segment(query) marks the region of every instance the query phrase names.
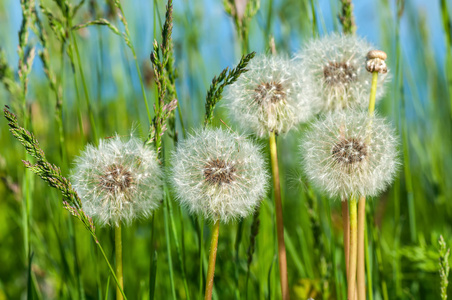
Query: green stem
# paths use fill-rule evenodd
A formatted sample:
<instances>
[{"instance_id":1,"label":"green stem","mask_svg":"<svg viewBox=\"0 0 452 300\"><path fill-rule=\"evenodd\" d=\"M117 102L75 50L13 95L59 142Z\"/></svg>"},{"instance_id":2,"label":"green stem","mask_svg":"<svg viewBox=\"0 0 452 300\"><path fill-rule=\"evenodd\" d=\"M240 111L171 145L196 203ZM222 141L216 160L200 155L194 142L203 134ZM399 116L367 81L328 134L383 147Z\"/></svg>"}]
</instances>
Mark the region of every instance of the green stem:
<instances>
[{"instance_id":1,"label":"green stem","mask_svg":"<svg viewBox=\"0 0 452 300\"><path fill-rule=\"evenodd\" d=\"M358 203L358 242L357 265L357 278L358 300L366 300L365 285L365 240L364 236L365 230L365 216L366 212L365 209L366 201L366 197L361 196Z\"/></svg>"},{"instance_id":2,"label":"green stem","mask_svg":"<svg viewBox=\"0 0 452 300\"><path fill-rule=\"evenodd\" d=\"M167 196L166 197L167 193L165 193L164 201L163 205L164 211L164 226L165 236L167 243L167 247L166 247L168 259L169 274L170 280L172 299L176 299L176 295L174 279L173 268L171 252L171 244L169 228L168 219L169 219L168 212L168 202L169 200Z\"/></svg>"},{"instance_id":3,"label":"green stem","mask_svg":"<svg viewBox=\"0 0 452 300\"><path fill-rule=\"evenodd\" d=\"M184 139L186 139L187 135L186 137L186 130L184 125L183 118L181 110L181 108L180 103L178 98L178 114L180 121L182 129Z\"/></svg>"},{"instance_id":4,"label":"green stem","mask_svg":"<svg viewBox=\"0 0 452 300\"><path fill-rule=\"evenodd\" d=\"M187 281L186 276L185 266L185 262L182 255L181 248L179 244L179 240L177 234L176 227L173 214L172 205L170 199L168 199L169 214L171 225L173 235L177 253L182 274L182 278L186 295L186 300L190 300L190 295Z\"/></svg>"},{"instance_id":5,"label":"green stem","mask_svg":"<svg viewBox=\"0 0 452 300\"><path fill-rule=\"evenodd\" d=\"M116 269L116 276L119 283L117 287L116 299L119 300L124 300L123 295L120 291L124 289L123 282L123 274L122 253L122 241L121 224L120 224L114 228L115 233L115 247Z\"/></svg>"},{"instance_id":6,"label":"green stem","mask_svg":"<svg viewBox=\"0 0 452 300\"><path fill-rule=\"evenodd\" d=\"M365 285L365 242L365 221L366 207L365 209L366 197L362 195L359 200L358 225L358 234L357 273L357 291L359 300L366 300ZM376 97L378 78L378 72L372 72L372 79L370 95L369 100L368 113L369 117L374 116ZM368 133L371 132L372 118L370 118L368 125ZM366 143L370 143L371 137L370 133L366 136Z\"/></svg>"},{"instance_id":7,"label":"green stem","mask_svg":"<svg viewBox=\"0 0 452 300\"><path fill-rule=\"evenodd\" d=\"M200 216L198 220L199 230L199 295L198 299L202 299L203 283L203 255L204 257L203 249L203 245L204 237L203 239L204 227L204 221L202 216Z\"/></svg>"},{"instance_id":8,"label":"green stem","mask_svg":"<svg viewBox=\"0 0 452 300\"><path fill-rule=\"evenodd\" d=\"M135 63L135 65L139 79L142 93L145 104L149 122L152 120L146 95L144 84L137 59L136 53L130 37L130 33L129 31L128 24L126 21L124 12L120 1L119 0L115 2L119 9L122 16L121 20L123 24L125 29L126 43L128 45L132 52ZM154 37L155 35L155 23L154 25Z\"/></svg>"},{"instance_id":9,"label":"green stem","mask_svg":"<svg viewBox=\"0 0 452 300\"><path fill-rule=\"evenodd\" d=\"M355 295L356 279L356 274L357 268L356 270L357 260L357 201L356 196L351 196L350 201L350 253L349 268L348 281L347 279L348 285L348 300L353 300Z\"/></svg>"},{"instance_id":10,"label":"green stem","mask_svg":"<svg viewBox=\"0 0 452 300\"><path fill-rule=\"evenodd\" d=\"M112 267L103 249L98 240L96 235L92 232L91 233L92 235L96 243L96 244L101 252L109 268L110 272L112 275L119 290L119 291L122 295L124 300L127 300L123 290L122 285L121 286L118 279L116 276L115 272Z\"/></svg>"},{"instance_id":11,"label":"green stem","mask_svg":"<svg viewBox=\"0 0 452 300\"><path fill-rule=\"evenodd\" d=\"M63 121L63 106L62 108L63 103L62 94L60 97L59 87L64 86L64 59L65 55L61 55L61 72L59 82L56 86L54 91L56 98L55 112L58 131L59 137L59 143L61 159L65 168L67 167L67 164L65 146L64 130Z\"/></svg>"},{"instance_id":12,"label":"green stem","mask_svg":"<svg viewBox=\"0 0 452 300\"><path fill-rule=\"evenodd\" d=\"M209 261L208 267L206 287L205 294L205 300L211 300L214 280L214 275L216 259L219 231L220 222L221 221L217 220L214 225L212 233L212 237L210 246Z\"/></svg>"},{"instance_id":13,"label":"green stem","mask_svg":"<svg viewBox=\"0 0 452 300\"><path fill-rule=\"evenodd\" d=\"M348 199L342 199L341 203L342 205L342 212L343 226L343 230L344 238L343 236L344 250L345 255L346 275L348 279L349 269L349 259L350 251L349 253L350 233L350 221L349 216Z\"/></svg>"},{"instance_id":14,"label":"green stem","mask_svg":"<svg viewBox=\"0 0 452 300\"><path fill-rule=\"evenodd\" d=\"M277 229L278 246L279 264L280 275L281 291L282 299L286 300L290 299L288 282L287 269L286 248L285 250L284 233L283 220L282 205L280 185L279 172L277 153L276 140L275 133L271 131L270 136L270 143L271 163L273 180L273 184L275 200L276 219Z\"/></svg>"},{"instance_id":15,"label":"green stem","mask_svg":"<svg viewBox=\"0 0 452 300\"><path fill-rule=\"evenodd\" d=\"M149 122L151 122L152 118L151 116L149 107L146 95L144 84L143 82L141 72L138 63L134 48L133 47L130 43L135 63L135 65L138 75L140 83L142 93L148 117Z\"/></svg>"},{"instance_id":16,"label":"green stem","mask_svg":"<svg viewBox=\"0 0 452 300\"><path fill-rule=\"evenodd\" d=\"M77 59L78 65L79 70L85 95L87 104L89 117L95 143L97 144L98 140L97 130L96 127L94 117L92 112L90 100L86 82L83 71L79 52L77 44L76 39L73 33L71 33L71 35Z\"/></svg>"},{"instance_id":17,"label":"green stem","mask_svg":"<svg viewBox=\"0 0 452 300\"><path fill-rule=\"evenodd\" d=\"M369 300L373 300L373 295L372 280L372 276L371 261L368 247L365 247L365 255L367 271L367 276L368 292L368 296ZM369 231L365 230L365 245L369 245L368 232ZM366 224L367 226L367 221Z\"/></svg>"},{"instance_id":18,"label":"green stem","mask_svg":"<svg viewBox=\"0 0 452 300\"><path fill-rule=\"evenodd\" d=\"M82 140L81 141L84 145L85 133L84 135L83 121L81 109L80 96L78 84L75 72L73 73L74 77L74 85L76 93L77 101L77 116L79 125L80 135Z\"/></svg>"},{"instance_id":19,"label":"green stem","mask_svg":"<svg viewBox=\"0 0 452 300\"><path fill-rule=\"evenodd\" d=\"M371 91L370 92L369 106L368 111L369 111L369 115L373 115L375 108L376 95L378 79L378 72L373 72L372 75Z\"/></svg>"}]
</instances>

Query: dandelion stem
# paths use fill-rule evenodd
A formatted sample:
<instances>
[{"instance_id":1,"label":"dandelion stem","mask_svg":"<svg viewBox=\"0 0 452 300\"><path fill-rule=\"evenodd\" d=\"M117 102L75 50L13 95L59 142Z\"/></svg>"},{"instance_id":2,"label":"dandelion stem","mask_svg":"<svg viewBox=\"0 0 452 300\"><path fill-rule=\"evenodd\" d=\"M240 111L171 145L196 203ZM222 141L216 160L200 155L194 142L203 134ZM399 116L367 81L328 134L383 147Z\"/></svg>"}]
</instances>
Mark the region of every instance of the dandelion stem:
<instances>
[{"instance_id":1,"label":"dandelion stem","mask_svg":"<svg viewBox=\"0 0 452 300\"><path fill-rule=\"evenodd\" d=\"M356 269L357 259L357 200L355 195L350 198L350 253L349 263L348 284L348 299L350 300L354 299L355 294L356 280L356 273L357 267Z\"/></svg>"},{"instance_id":2,"label":"dandelion stem","mask_svg":"<svg viewBox=\"0 0 452 300\"><path fill-rule=\"evenodd\" d=\"M124 300L128 300L127 299L124 293L122 285L120 285L119 281L103 249L98 240L97 236L92 232L91 233L91 234L103 256L104 260L105 260L114 279L118 289L122 296Z\"/></svg>"},{"instance_id":3,"label":"dandelion stem","mask_svg":"<svg viewBox=\"0 0 452 300\"><path fill-rule=\"evenodd\" d=\"M369 300L373 300L373 294L372 279L372 275L371 260L369 256L369 247L365 247L364 249L365 251L365 255L367 271L367 282L368 286L367 291L368 289L368 294ZM365 245L369 245L368 231L366 229L364 233L365 241ZM366 225L367 227L367 223L366 221Z\"/></svg>"},{"instance_id":4,"label":"dandelion stem","mask_svg":"<svg viewBox=\"0 0 452 300\"><path fill-rule=\"evenodd\" d=\"M366 300L365 285L365 241L364 237L365 233L365 217L366 211L365 207L366 203L366 196L361 196L359 200L358 211L358 246L357 269L357 278L358 300ZM372 80L368 111L369 116L373 116L375 109L376 93L377 89L378 77L378 72L372 72ZM368 127L369 132L372 125L372 120L371 118ZM367 143L370 142L371 137L369 134L367 137Z\"/></svg>"},{"instance_id":5,"label":"dandelion stem","mask_svg":"<svg viewBox=\"0 0 452 300\"><path fill-rule=\"evenodd\" d=\"M198 220L199 230L199 299L202 299L203 276L203 255L204 257L203 248L203 243L204 239L203 235L204 229L204 219L201 215Z\"/></svg>"},{"instance_id":6,"label":"dandelion stem","mask_svg":"<svg viewBox=\"0 0 452 300\"><path fill-rule=\"evenodd\" d=\"M378 78L378 72L373 72L372 75L372 80L370 96L369 103L369 107L368 109L370 117L372 115L373 115L375 108L376 95Z\"/></svg>"},{"instance_id":7,"label":"dandelion stem","mask_svg":"<svg viewBox=\"0 0 452 300\"><path fill-rule=\"evenodd\" d=\"M284 235L283 219L282 206L280 185L277 152L275 133L271 131L270 136L270 142L271 162L273 179L273 183L275 199L276 219L277 227L278 249L279 260L280 278L282 299L286 300L290 299L288 284L287 267L286 252L285 248Z\"/></svg>"},{"instance_id":8,"label":"dandelion stem","mask_svg":"<svg viewBox=\"0 0 452 300\"><path fill-rule=\"evenodd\" d=\"M357 278L358 300L366 300L365 285L365 241L364 237L365 229L365 213L366 197L361 196L358 203L358 242L357 265Z\"/></svg>"},{"instance_id":9,"label":"dandelion stem","mask_svg":"<svg viewBox=\"0 0 452 300\"><path fill-rule=\"evenodd\" d=\"M122 253L122 241L121 224L117 225L119 226L115 226L115 247L116 269L116 276L118 280L119 284L117 288L116 299L118 300L122 300L124 299L120 289L120 287L123 291L123 274Z\"/></svg>"},{"instance_id":10,"label":"dandelion stem","mask_svg":"<svg viewBox=\"0 0 452 300\"><path fill-rule=\"evenodd\" d=\"M210 246L209 261L207 277L206 286L205 296L205 300L210 300L212 297L213 284L214 280L214 275L216 258L219 232L220 221L218 220L217 220L214 225L212 233L211 245Z\"/></svg>"},{"instance_id":11,"label":"dandelion stem","mask_svg":"<svg viewBox=\"0 0 452 300\"><path fill-rule=\"evenodd\" d=\"M349 259L350 251L349 253L350 233L350 221L349 216L348 199L343 199L342 202L342 209L343 229L344 238L343 236L344 249L345 257L346 273L348 279L349 269Z\"/></svg>"}]
</instances>

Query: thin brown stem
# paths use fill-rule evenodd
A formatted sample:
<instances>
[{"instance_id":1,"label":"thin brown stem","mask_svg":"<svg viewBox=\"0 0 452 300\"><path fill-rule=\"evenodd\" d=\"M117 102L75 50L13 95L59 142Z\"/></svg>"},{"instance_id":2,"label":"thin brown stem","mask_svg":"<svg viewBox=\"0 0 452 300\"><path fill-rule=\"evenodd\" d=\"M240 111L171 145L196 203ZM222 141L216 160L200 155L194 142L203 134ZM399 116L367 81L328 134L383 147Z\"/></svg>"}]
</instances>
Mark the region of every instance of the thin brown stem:
<instances>
[{"instance_id":1,"label":"thin brown stem","mask_svg":"<svg viewBox=\"0 0 452 300\"><path fill-rule=\"evenodd\" d=\"M280 185L277 152L275 133L271 131L270 136L270 143L271 161L275 202L276 218L277 230L278 246L279 262L280 278L282 299L286 300L290 299L288 282L287 269L286 248L285 250L284 234L283 219L282 206Z\"/></svg>"},{"instance_id":2,"label":"thin brown stem","mask_svg":"<svg viewBox=\"0 0 452 300\"><path fill-rule=\"evenodd\" d=\"M208 268L207 277L205 296L205 300L211 300L214 280L214 275L216 259L217 249L218 244L219 230L220 222L221 221L217 220L214 225L212 235L211 243L210 247L209 262Z\"/></svg>"},{"instance_id":3,"label":"thin brown stem","mask_svg":"<svg viewBox=\"0 0 452 300\"><path fill-rule=\"evenodd\" d=\"M361 196L358 203L358 243L357 266L357 278L358 300L366 300L365 283L365 248L364 250L365 245L364 241L365 225L365 212L366 198L363 196Z\"/></svg>"},{"instance_id":4,"label":"thin brown stem","mask_svg":"<svg viewBox=\"0 0 452 300\"><path fill-rule=\"evenodd\" d=\"M353 300L356 292L356 274L357 268L356 270L357 260L357 201L355 196L352 196L350 200L350 254L349 263L348 286L348 300Z\"/></svg>"}]
</instances>

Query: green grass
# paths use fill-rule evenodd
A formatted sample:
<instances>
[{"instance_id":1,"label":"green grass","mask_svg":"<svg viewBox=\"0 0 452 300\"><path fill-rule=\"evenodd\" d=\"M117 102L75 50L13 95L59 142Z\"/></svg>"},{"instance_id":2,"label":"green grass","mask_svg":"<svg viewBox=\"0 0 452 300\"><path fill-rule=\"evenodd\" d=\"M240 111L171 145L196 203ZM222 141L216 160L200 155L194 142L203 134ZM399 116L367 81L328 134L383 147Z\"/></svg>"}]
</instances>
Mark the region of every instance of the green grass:
<instances>
[{"instance_id":1,"label":"green grass","mask_svg":"<svg viewBox=\"0 0 452 300\"><path fill-rule=\"evenodd\" d=\"M439 10L427 15L407 1L397 14L391 1L379 1L379 10L373 10L368 24L363 24L370 13L360 9L355 11L357 34L367 36L387 52L392 80L385 97L377 105L377 110L392 121L400 137L399 146L403 165L394 184L380 197L367 200L368 273L372 278L371 299L440 299L440 288L438 239L441 234L449 248L452 243L452 104L451 4L443 0L431 8ZM121 1L128 26L108 10L115 3L97 1L94 7L86 0L74 15L65 15L53 0L37 1L62 22L51 28L48 17L37 7L46 39L45 50L49 53L48 69L55 80L49 84L38 52L42 50L42 37L30 29L27 45L36 46L37 55L28 79L28 91L24 99L21 79L18 75L18 33L22 19L21 7L13 1L0 1L0 39L5 61L12 71L11 86L0 86L0 106L9 105L18 116L20 124L34 133L50 162L60 166L64 177L69 174L74 157L80 153L86 144L115 134L126 135L132 130L145 141L149 132L149 113L153 119L152 103L160 104L149 58L154 37L160 43L166 3L159 1ZM19 142L9 133L6 120L1 117L0 122L0 299L114 299L116 284L102 255L85 226L63 208L60 194L25 168L21 160L28 158ZM180 113L173 114L178 140L186 136L180 120L187 131L204 125L206 95L212 79L227 67L234 68L245 51L268 52L270 35L275 36L276 52L289 54L303 45L310 37L341 29L337 17L341 8L337 2L320 6L320 1L262 0L257 14L247 19L245 33L236 34L236 20L225 13L220 1L197 1L179 0L174 2L173 29L174 66L177 71L176 86ZM330 200L311 188L299 169L298 143L303 132L301 128L277 139L281 179L290 291L293 299L346 299L346 280L343 252L340 201ZM124 286L127 299L201 299L204 289L212 225L180 208L168 186L165 190L165 199L151 219L139 221L123 229ZM240 222L221 226L215 276L214 299L280 299L280 293L274 201L270 190L259 209L259 229L249 273L247 264L253 220L252 216ZM114 265L114 235L109 228L96 227L96 234L110 263ZM69 33L70 27L100 18L106 19L130 40L132 47L106 26L92 26ZM162 139L162 160L166 169L171 163L169 159L175 140L170 124ZM212 126L222 126L221 119L230 125L220 101L213 112ZM268 143L260 140L269 161ZM7 73L0 66L0 77Z\"/></svg>"}]
</instances>

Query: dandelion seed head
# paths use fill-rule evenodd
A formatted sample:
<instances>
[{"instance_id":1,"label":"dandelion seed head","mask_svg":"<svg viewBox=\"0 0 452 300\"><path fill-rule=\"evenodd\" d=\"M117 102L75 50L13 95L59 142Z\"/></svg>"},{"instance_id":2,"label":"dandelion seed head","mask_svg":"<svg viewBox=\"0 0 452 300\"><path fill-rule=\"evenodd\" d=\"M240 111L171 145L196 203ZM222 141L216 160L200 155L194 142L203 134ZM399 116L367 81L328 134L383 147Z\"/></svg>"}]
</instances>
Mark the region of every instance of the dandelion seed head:
<instances>
[{"instance_id":1,"label":"dandelion seed head","mask_svg":"<svg viewBox=\"0 0 452 300\"><path fill-rule=\"evenodd\" d=\"M318 187L328 193L332 197L348 198L353 194L357 196L375 196L386 189L393 180L399 165L397 150L397 139L391 127L386 123L384 119L377 116L370 117L367 112L357 109L327 113L324 118L313 123L311 128L306 134L302 142L301 151L305 171L311 181Z\"/></svg>"},{"instance_id":2,"label":"dandelion seed head","mask_svg":"<svg viewBox=\"0 0 452 300\"><path fill-rule=\"evenodd\" d=\"M366 70L366 57L368 53L373 47L363 39L348 35L332 34L321 38L315 39L309 42L296 56L296 61L298 61L298 71L309 90L317 97L321 98L321 107L323 112L353 107L367 107L371 83L371 75ZM378 77L377 101L383 96L385 91L385 84L389 79L389 75L385 74Z\"/></svg>"},{"instance_id":3,"label":"dandelion seed head","mask_svg":"<svg viewBox=\"0 0 452 300\"><path fill-rule=\"evenodd\" d=\"M266 193L268 176L260 147L248 140L243 136L221 129L202 129L194 132L187 140L181 141L172 156L173 163L171 181L177 198L183 206L187 207L191 213L201 214L206 218L214 221L219 220L226 222L247 216L252 213Z\"/></svg>"},{"instance_id":4,"label":"dandelion seed head","mask_svg":"<svg viewBox=\"0 0 452 300\"><path fill-rule=\"evenodd\" d=\"M102 226L107 225L117 226L122 223L128 224L137 218L148 217L159 204L162 198L162 173L158 165L155 151L144 146L139 139L131 137L124 141L118 136L112 138L100 140L98 147L87 145L84 151L76 158L71 177L74 188L80 196L83 208L86 213L96 219Z\"/></svg>"},{"instance_id":5,"label":"dandelion seed head","mask_svg":"<svg viewBox=\"0 0 452 300\"><path fill-rule=\"evenodd\" d=\"M247 66L248 71L242 74L236 82L226 87L224 98L225 105L229 110L229 115L243 130L254 133L261 137L273 132L277 134L286 133L300 123L305 122L319 111L320 104L315 97L307 93L304 87L303 80L297 69L293 67L293 62L281 56L275 56L257 55Z\"/></svg>"}]
</instances>

